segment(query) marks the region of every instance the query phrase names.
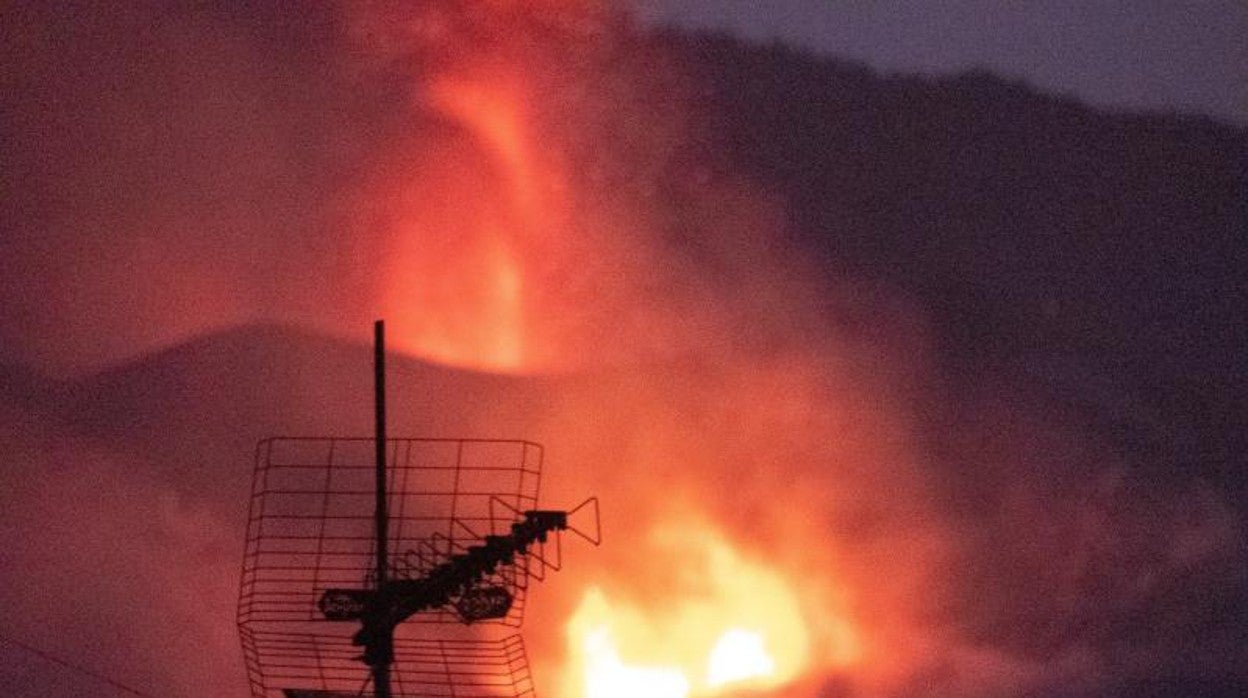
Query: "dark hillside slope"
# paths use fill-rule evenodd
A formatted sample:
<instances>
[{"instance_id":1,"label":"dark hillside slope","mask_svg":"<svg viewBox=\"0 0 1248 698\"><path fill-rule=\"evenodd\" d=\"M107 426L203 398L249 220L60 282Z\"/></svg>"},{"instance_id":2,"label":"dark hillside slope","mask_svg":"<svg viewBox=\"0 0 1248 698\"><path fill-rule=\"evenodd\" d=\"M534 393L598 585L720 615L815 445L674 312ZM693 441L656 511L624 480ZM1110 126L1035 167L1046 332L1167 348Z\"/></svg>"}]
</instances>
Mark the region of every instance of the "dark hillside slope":
<instances>
[{"instance_id":1,"label":"dark hillside slope","mask_svg":"<svg viewBox=\"0 0 1248 698\"><path fill-rule=\"evenodd\" d=\"M61 385L44 399L48 412L80 436L140 455L157 454L167 483L188 491L234 497L246 490L251 468L239 456L250 453L258 440L271 436L367 436L373 432L371 350L365 346L285 326L256 325L229 329L147 355L95 375ZM530 434L525 415L533 415L548 396L547 381L461 371L395 354L388 362L388 390L394 436L469 436L522 437Z\"/></svg>"},{"instance_id":2,"label":"dark hillside slope","mask_svg":"<svg viewBox=\"0 0 1248 698\"><path fill-rule=\"evenodd\" d=\"M878 76L860 67L811 57L780 46L752 46L724 38L672 36L665 40L708 88L700 108L712 125L711 146L787 201L794 239L830 271L884 280L916 297L937 318L948 369L969 379L990 368L1075 404L1141 463L1201 474L1235 488L1248 444L1248 230L1248 131L1198 117L1104 112L977 72L940 80Z\"/></svg>"}]
</instances>

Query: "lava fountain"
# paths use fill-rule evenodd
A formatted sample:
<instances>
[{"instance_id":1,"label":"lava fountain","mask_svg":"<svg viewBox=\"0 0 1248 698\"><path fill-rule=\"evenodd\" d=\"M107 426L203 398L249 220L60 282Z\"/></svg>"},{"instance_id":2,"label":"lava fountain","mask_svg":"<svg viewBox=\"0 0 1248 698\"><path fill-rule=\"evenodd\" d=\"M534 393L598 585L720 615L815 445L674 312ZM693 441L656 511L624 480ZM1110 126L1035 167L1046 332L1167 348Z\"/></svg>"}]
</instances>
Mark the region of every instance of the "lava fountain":
<instances>
[{"instance_id":1,"label":"lava fountain","mask_svg":"<svg viewBox=\"0 0 1248 698\"><path fill-rule=\"evenodd\" d=\"M790 264L771 242L778 230L768 202L745 183L706 175L713 164L686 152L687 115L680 105L686 80L662 58L642 51L645 68L621 63L622 55L636 56L614 14L586 10L595 3L503 2L475 5L423 3L387 26L419 28L401 33L420 66L412 101L429 126L414 155L397 154L383 171L389 196L384 281L378 295L401 349L444 363L498 372L566 371L615 364L652 365L656 358L708 356L749 373L758 356L741 338L774 348L808 339L790 337L792 318L811 318L800 265ZM706 485L764 455L743 450L718 463L726 444L648 426L673 422L671 399L718 402L739 426L788 420L793 411L782 394L761 397L750 388L718 393L697 381L679 388L657 378L644 394L618 398L620 427L651 442L620 466L638 474L630 483L609 483L605 472L581 471L559 478L598 491L633 519L610 539L621 550L646 550L644 564L610 555L602 569L561 574L562 617L532 630L539 681L557 685L563 698L688 698L818 690L818 677L852 669L863 657L859 624L845 601L843 575L821 557L816 569L780 559L774 536L734 526L710 505L717 497ZM667 477L650 463L680 460L680 444L694 444L682 472L695 506L645 500ZM594 418L567 405L552 418L561 432L593 427ZM776 481L723 498L735 502L775 500L784 483ZM805 526L797 547L830 549L817 526ZM794 453L811 473L819 469L813 456ZM779 428L802 431L804 424L784 422Z\"/></svg>"}]
</instances>

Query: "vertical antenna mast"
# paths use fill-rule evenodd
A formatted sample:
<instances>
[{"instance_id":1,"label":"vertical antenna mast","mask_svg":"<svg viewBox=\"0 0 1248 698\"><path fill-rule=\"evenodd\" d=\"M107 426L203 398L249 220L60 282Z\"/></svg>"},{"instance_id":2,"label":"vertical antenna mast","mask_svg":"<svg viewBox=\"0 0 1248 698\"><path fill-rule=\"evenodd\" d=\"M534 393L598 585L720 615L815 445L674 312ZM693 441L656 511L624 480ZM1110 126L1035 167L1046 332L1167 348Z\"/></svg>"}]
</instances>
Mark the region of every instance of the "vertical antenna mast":
<instances>
[{"instance_id":1,"label":"vertical antenna mast","mask_svg":"<svg viewBox=\"0 0 1248 698\"><path fill-rule=\"evenodd\" d=\"M376 320L374 326L375 446L376 479L375 484L375 495L376 565L375 570L376 588L379 592L385 587L387 580L388 521L386 487L386 454L387 450L386 417L384 321ZM393 652L393 629L388 627L382 641L381 658L371 667L376 698L391 698L390 685L390 664Z\"/></svg>"}]
</instances>

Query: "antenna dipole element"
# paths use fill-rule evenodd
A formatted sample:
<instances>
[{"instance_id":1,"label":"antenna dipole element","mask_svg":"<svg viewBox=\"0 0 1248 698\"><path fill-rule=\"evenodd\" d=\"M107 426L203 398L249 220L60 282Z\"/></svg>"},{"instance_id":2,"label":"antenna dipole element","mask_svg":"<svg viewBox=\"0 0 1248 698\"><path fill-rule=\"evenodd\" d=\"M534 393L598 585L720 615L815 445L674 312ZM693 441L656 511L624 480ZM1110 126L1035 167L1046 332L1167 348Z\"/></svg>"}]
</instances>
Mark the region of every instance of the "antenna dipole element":
<instances>
[{"instance_id":1,"label":"antenna dipole element","mask_svg":"<svg viewBox=\"0 0 1248 698\"><path fill-rule=\"evenodd\" d=\"M375 507L376 557L375 577L377 590L383 589L387 581L388 520L386 486L386 461L387 445L386 422L385 359L384 320L377 320L374 324L375 448L376 477L375 482ZM383 630L385 636L382 640L379 656L370 661L376 698L391 698L390 683L390 668L393 652L393 629L388 627Z\"/></svg>"}]
</instances>

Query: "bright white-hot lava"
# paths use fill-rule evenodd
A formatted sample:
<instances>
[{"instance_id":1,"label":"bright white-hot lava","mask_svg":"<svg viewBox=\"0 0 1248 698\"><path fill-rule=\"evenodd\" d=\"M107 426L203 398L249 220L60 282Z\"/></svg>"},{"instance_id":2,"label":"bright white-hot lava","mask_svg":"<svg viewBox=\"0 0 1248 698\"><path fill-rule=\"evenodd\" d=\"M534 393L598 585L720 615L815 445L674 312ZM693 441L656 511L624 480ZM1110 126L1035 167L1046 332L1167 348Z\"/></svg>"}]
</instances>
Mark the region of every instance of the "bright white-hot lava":
<instances>
[{"instance_id":1,"label":"bright white-hot lava","mask_svg":"<svg viewBox=\"0 0 1248 698\"><path fill-rule=\"evenodd\" d=\"M761 634L741 629L733 629L724 633L716 644L710 655L706 679L707 684L713 688L735 682L771 676L775 670L775 661L767 652L764 639Z\"/></svg>"},{"instance_id":2,"label":"bright white-hot lava","mask_svg":"<svg viewBox=\"0 0 1248 698\"><path fill-rule=\"evenodd\" d=\"M659 666L631 666L622 662L609 628L604 626L590 632L583 638L584 668L585 674L584 687L586 695L593 698L631 698L642 695L654 698L684 698L689 695L690 686L688 680L680 668Z\"/></svg>"}]
</instances>

